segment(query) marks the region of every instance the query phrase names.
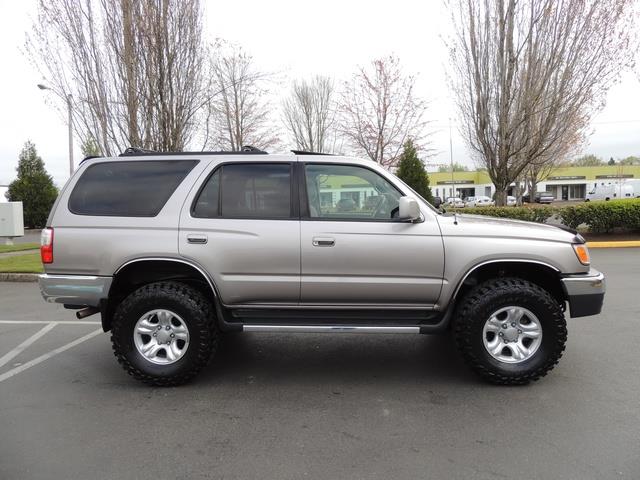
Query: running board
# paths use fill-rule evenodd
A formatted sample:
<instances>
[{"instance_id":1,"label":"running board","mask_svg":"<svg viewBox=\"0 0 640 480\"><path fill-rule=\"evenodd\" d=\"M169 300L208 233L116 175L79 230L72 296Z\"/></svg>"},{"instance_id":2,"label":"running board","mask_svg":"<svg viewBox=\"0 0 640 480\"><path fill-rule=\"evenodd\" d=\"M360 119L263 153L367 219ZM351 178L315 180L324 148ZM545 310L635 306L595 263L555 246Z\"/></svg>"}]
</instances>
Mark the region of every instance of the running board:
<instances>
[{"instance_id":1,"label":"running board","mask_svg":"<svg viewBox=\"0 0 640 480\"><path fill-rule=\"evenodd\" d=\"M421 334L420 327L416 326L360 326L338 325L274 325L252 324L243 324L243 331L248 332L257 332L302 333L377 333L400 334Z\"/></svg>"}]
</instances>

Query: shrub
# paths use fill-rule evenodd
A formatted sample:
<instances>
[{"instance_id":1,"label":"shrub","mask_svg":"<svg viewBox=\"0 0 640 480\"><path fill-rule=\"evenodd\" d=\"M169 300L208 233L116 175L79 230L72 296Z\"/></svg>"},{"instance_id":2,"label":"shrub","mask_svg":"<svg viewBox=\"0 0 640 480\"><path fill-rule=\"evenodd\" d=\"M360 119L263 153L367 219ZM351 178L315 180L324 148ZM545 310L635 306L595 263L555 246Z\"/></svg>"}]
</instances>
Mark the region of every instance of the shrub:
<instances>
[{"instance_id":1,"label":"shrub","mask_svg":"<svg viewBox=\"0 0 640 480\"><path fill-rule=\"evenodd\" d=\"M578 205L563 207L558 210L558 215L563 223L572 228L576 228L583 224L587 225L590 231L596 233L605 233L610 232L615 228L623 228L629 230L640 230L640 199L633 200L625 200L590 202Z\"/></svg>"},{"instance_id":2,"label":"shrub","mask_svg":"<svg viewBox=\"0 0 640 480\"><path fill-rule=\"evenodd\" d=\"M537 208L519 207L478 207L471 209L465 209L464 213L514 219L539 223L545 223L546 220L554 214L554 208L545 206Z\"/></svg>"},{"instance_id":3,"label":"shrub","mask_svg":"<svg viewBox=\"0 0 640 480\"><path fill-rule=\"evenodd\" d=\"M551 217L555 215L566 226L576 229L582 225L586 225L591 233L607 233L617 228L640 231L640 199L625 200L590 202L577 205L558 207L545 206L536 208L526 207L487 207L459 210L460 213L464 213L497 217L544 223Z\"/></svg>"}]
</instances>

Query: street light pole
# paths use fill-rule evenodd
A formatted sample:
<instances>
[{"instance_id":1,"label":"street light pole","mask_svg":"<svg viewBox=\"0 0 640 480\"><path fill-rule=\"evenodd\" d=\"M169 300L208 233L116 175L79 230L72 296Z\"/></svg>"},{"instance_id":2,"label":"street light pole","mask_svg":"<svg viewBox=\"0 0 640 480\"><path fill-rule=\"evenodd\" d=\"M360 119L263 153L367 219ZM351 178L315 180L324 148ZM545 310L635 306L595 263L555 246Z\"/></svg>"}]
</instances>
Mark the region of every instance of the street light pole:
<instances>
[{"instance_id":1,"label":"street light pole","mask_svg":"<svg viewBox=\"0 0 640 480\"><path fill-rule=\"evenodd\" d=\"M69 167L70 177L74 171L73 148L73 114L72 110L73 106L72 101L73 97L70 93L66 95L66 99L68 112L68 140L69 162ZM53 90L48 86L41 83L36 86L41 90Z\"/></svg>"},{"instance_id":2,"label":"street light pole","mask_svg":"<svg viewBox=\"0 0 640 480\"><path fill-rule=\"evenodd\" d=\"M449 132L450 154L450 158L451 178L453 191L453 195L452 195L455 199L456 195L456 190L454 176L453 154L452 153L452 131L451 118L449 118Z\"/></svg>"},{"instance_id":3,"label":"street light pole","mask_svg":"<svg viewBox=\"0 0 640 480\"><path fill-rule=\"evenodd\" d=\"M68 118L68 139L69 161L69 168L70 176L73 175L74 170L73 149L73 127L72 104L72 94L67 94L66 100L67 98Z\"/></svg>"}]
</instances>

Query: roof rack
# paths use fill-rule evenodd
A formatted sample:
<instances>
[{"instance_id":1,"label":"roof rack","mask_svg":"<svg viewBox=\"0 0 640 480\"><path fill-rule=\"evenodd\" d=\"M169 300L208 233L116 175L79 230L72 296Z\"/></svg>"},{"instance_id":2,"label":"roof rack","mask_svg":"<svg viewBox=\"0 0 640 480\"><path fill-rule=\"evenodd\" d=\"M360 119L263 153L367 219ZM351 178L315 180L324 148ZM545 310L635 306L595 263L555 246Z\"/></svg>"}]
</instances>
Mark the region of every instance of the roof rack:
<instances>
[{"instance_id":1,"label":"roof rack","mask_svg":"<svg viewBox=\"0 0 640 480\"><path fill-rule=\"evenodd\" d=\"M309 151L297 150L291 150L292 153L296 155L315 155L330 156L334 156L334 154L328 153L322 153Z\"/></svg>"},{"instance_id":2,"label":"roof rack","mask_svg":"<svg viewBox=\"0 0 640 480\"><path fill-rule=\"evenodd\" d=\"M268 154L268 152L259 149L251 146L243 146L240 151L185 151L161 152L135 147L130 147L118 156L122 157L133 156L158 155L220 155L249 154Z\"/></svg>"}]
</instances>

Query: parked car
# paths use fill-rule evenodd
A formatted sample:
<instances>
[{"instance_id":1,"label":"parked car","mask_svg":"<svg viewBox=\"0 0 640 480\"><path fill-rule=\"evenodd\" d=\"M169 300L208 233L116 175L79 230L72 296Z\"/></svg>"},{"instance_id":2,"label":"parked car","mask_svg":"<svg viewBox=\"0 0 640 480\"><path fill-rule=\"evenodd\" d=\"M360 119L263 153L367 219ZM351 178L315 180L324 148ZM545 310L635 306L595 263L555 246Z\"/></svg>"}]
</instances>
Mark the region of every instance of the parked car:
<instances>
[{"instance_id":1,"label":"parked car","mask_svg":"<svg viewBox=\"0 0 640 480\"><path fill-rule=\"evenodd\" d=\"M481 207L492 206L496 204L490 197L486 196L474 196L466 198L465 207L470 208L476 207Z\"/></svg>"},{"instance_id":2,"label":"parked car","mask_svg":"<svg viewBox=\"0 0 640 480\"><path fill-rule=\"evenodd\" d=\"M43 298L75 310L78 319L100 313L103 331L111 333L112 350L125 371L140 381L159 386L179 385L191 379L206 366L223 339L222 332L451 333L465 362L487 381L506 385L525 384L546 375L562 356L567 336L566 314L576 318L600 313L605 291L604 275L591 267L588 249L581 235L554 226L463 214L440 213L386 169L368 160L315 154L269 155L262 151L157 153L129 148L121 157L84 159L65 185L51 211L41 239L41 258L46 272L38 278ZM361 208L365 195L378 197L374 208Z\"/></svg>"},{"instance_id":3,"label":"parked car","mask_svg":"<svg viewBox=\"0 0 640 480\"><path fill-rule=\"evenodd\" d=\"M555 199L554 193L544 191L542 192L536 192L534 199L534 203L548 204L552 203ZM523 203L532 203L530 200L530 194L526 193L523 197Z\"/></svg>"},{"instance_id":4,"label":"parked car","mask_svg":"<svg viewBox=\"0 0 640 480\"><path fill-rule=\"evenodd\" d=\"M448 206L458 208L463 208L465 205L463 200L458 197L449 197L446 202Z\"/></svg>"},{"instance_id":5,"label":"parked car","mask_svg":"<svg viewBox=\"0 0 640 480\"><path fill-rule=\"evenodd\" d=\"M515 206L517 205L517 201L516 197L512 196L508 196L507 195L506 206Z\"/></svg>"}]
</instances>

